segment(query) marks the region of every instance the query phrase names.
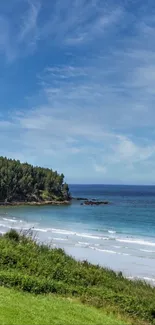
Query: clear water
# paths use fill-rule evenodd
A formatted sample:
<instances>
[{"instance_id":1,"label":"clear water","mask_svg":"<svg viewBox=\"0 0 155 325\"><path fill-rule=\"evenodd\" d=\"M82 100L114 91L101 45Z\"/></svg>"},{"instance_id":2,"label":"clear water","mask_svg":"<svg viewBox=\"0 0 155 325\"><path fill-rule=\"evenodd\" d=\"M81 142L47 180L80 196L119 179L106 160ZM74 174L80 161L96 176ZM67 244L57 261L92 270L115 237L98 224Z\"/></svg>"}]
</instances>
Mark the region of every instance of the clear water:
<instances>
[{"instance_id":1,"label":"clear water","mask_svg":"<svg viewBox=\"0 0 155 325\"><path fill-rule=\"evenodd\" d=\"M81 206L79 201L75 201L69 206L60 206L54 207L50 206L36 207L22 207L0 208L0 230L2 233L6 231L10 228L27 229L32 227L37 234L38 239L49 243L53 246L62 247L70 254L79 259L88 259L90 262L100 264L118 271L123 271L126 276L131 277L138 277L150 281L155 284L155 186L138 186L86 185L71 185L70 188L73 196L78 197L86 197L90 199L94 198L103 200L104 199L110 201L111 205L97 206Z\"/></svg>"}]
</instances>

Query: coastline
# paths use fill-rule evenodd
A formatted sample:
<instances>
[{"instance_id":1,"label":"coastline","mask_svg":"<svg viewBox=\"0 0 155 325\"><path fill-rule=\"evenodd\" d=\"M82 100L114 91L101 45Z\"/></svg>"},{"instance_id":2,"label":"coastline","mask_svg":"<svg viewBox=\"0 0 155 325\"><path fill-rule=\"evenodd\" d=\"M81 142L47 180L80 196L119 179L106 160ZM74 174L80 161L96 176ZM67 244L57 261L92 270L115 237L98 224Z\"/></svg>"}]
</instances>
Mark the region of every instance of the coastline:
<instances>
[{"instance_id":1,"label":"coastline","mask_svg":"<svg viewBox=\"0 0 155 325\"><path fill-rule=\"evenodd\" d=\"M5 201L1 202L0 200L0 207L4 207L15 206L13 207L20 206L40 206L51 205L55 206L64 205L69 205L73 202L75 201L80 202L80 205L85 205L90 206L95 205L93 206L105 205L110 204L110 202L106 200L99 200L92 198L94 199L89 200L88 198L76 197L71 197L67 199L69 200L49 200L23 201L13 201L9 202Z\"/></svg>"},{"instance_id":2,"label":"coastline","mask_svg":"<svg viewBox=\"0 0 155 325\"><path fill-rule=\"evenodd\" d=\"M71 201L81 201L80 205L85 205L90 206L95 205L93 206L106 205L111 203L107 201L98 201L95 199L90 200L82 198L72 198L69 200L65 200L61 201L53 200L35 201L20 201L4 202L0 202L0 207L18 206L40 206L51 205L56 206L65 205L69 205L73 202Z\"/></svg>"},{"instance_id":3,"label":"coastline","mask_svg":"<svg viewBox=\"0 0 155 325\"><path fill-rule=\"evenodd\" d=\"M129 278L140 278L155 283L154 267L155 265L155 256L154 201L151 191L143 187L138 190L135 186L129 190L129 187L89 186L75 186L71 188L72 198L67 202L58 202L59 198L47 199L31 198L23 199L18 198L9 204L0 207L0 230L2 234L6 232L11 228L19 230L33 229L39 241L48 243L55 247L61 248L77 259L87 259L91 263L98 264L122 273ZM96 207L92 206L80 206L85 201L92 200L100 201L104 199L113 204Z\"/></svg>"},{"instance_id":4,"label":"coastline","mask_svg":"<svg viewBox=\"0 0 155 325\"><path fill-rule=\"evenodd\" d=\"M67 200L62 201L50 200L52 201L47 200L45 201L31 201L27 202L23 201L4 202L0 202L0 207L4 207L15 206L13 207L22 206L39 206L52 205L56 206L65 205L70 205L71 201L67 201Z\"/></svg>"}]
</instances>

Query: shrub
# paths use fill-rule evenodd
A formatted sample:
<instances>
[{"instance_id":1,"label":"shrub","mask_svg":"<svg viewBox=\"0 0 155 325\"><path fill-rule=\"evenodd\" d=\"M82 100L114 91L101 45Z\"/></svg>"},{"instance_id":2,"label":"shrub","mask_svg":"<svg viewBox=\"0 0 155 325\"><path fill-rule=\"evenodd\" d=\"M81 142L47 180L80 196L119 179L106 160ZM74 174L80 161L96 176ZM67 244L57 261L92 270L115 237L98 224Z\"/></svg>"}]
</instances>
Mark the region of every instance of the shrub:
<instances>
[{"instance_id":1,"label":"shrub","mask_svg":"<svg viewBox=\"0 0 155 325\"><path fill-rule=\"evenodd\" d=\"M5 234L4 235L5 238L16 241L17 242L19 242L20 238L20 235L15 229L11 229L10 231Z\"/></svg>"},{"instance_id":2,"label":"shrub","mask_svg":"<svg viewBox=\"0 0 155 325\"><path fill-rule=\"evenodd\" d=\"M140 281L132 281L124 278L122 274L118 274L110 270L98 266L92 265L86 261L82 262L77 261L69 256L61 249L53 249L44 245L38 245L31 237L11 231L0 238L0 285L15 287L22 290L38 294L43 293L55 293L63 295L77 296L83 301L99 308L107 306L111 310L154 323L155 316L155 289L144 282Z\"/></svg>"}]
</instances>

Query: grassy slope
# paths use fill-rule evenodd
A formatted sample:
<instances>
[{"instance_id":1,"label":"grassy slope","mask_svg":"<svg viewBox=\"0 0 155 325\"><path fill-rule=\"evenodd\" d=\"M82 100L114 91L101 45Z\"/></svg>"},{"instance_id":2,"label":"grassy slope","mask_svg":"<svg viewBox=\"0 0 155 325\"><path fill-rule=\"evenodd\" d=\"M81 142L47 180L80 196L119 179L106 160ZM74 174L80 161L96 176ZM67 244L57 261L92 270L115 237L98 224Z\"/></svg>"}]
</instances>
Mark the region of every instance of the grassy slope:
<instances>
[{"instance_id":1,"label":"grassy slope","mask_svg":"<svg viewBox=\"0 0 155 325\"><path fill-rule=\"evenodd\" d=\"M87 304L112 312L112 311L126 319L130 319L133 324L155 324L155 289L139 281L130 281L126 279L121 275L109 270L96 266L90 264L86 261L82 263L75 260L68 256L60 249L51 249L47 246L39 245L32 240L24 236L20 236L16 231L12 231L0 238L0 284L9 287L15 287L21 290L37 294L49 293L53 293L64 296L78 299Z\"/></svg>"},{"instance_id":2,"label":"grassy slope","mask_svg":"<svg viewBox=\"0 0 155 325\"><path fill-rule=\"evenodd\" d=\"M51 295L40 295L36 296L31 294L15 291L14 289L11 289L0 287L0 325L19 325L23 324L36 325L42 324L47 325L65 325L92 325L90 324L97 325L122 325L126 324L122 321L117 320L114 316L108 316L99 310L92 307L85 306L77 302L59 297Z\"/></svg>"}]
</instances>

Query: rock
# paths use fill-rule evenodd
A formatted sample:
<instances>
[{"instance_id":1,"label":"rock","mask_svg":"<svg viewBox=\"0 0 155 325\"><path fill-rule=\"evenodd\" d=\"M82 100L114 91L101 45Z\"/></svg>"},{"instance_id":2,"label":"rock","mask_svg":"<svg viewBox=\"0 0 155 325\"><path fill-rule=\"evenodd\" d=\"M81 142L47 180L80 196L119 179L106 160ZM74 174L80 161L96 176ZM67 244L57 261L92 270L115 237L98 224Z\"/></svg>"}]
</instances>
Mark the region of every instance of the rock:
<instances>
[{"instance_id":1,"label":"rock","mask_svg":"<svg viewBox=\"0 0 155 325\"><path fill-rule=\"evenodd\" d=\"M87 201L83 201L85 202L80 204L83 205L91 205L89 206L96 205L94 206L102 205L106 205L110 203L107 201L101 201L89 200L85 200Z\"/></svg>"},{"instance_id":2,"label":"rock","mask_svg":"<svg viewBox=\"0 0 155 325\"><path fill-rule=\"evenodd\" d=\"M87 201L88 199L87 198L77 197L72 197L73 200L83 201Z\"/></svg>"}]
</instances>

